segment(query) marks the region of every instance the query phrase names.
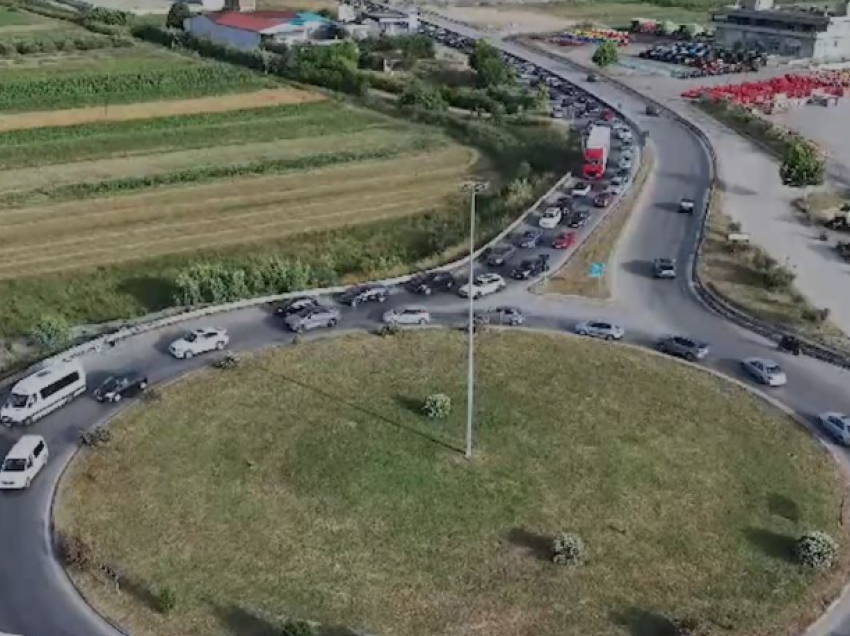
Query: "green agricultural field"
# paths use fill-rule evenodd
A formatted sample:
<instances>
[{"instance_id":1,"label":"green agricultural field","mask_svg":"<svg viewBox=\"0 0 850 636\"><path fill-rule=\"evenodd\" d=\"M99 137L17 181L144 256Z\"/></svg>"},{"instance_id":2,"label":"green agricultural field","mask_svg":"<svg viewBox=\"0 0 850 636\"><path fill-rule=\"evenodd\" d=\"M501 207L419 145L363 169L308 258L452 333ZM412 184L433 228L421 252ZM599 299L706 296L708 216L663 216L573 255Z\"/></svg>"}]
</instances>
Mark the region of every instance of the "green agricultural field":
<instances>
[{"instance_id":1,"label":"green agricultural field","mask_svg":"<svg viewBox=\"0 0 850 636\"><path fill-rule=\"evenodd\" d=\"M82 454L61 487L55 518L58 531L87 540L99 560L117 566L124 576L120 593L96 577L74 572L89 602L135 635L229 636L278 634L287 617L317 621L330 632L410 635L461 634L562 636L672 634L672 620L692 617L703 634L746 636L799 633L843 585L847 562L845 533L840 524L844 485L832 460L807 433L736 386L689 367L625 347L560 336L486 331L478 340L476 458L463 458L465 410L465 341L461 333L423 332L389 337L347 336L249 356L233 371L208 370L161 391L156 402L137 405L113 421L110 445ZM793 539L812 528L826 531L843 543L840 564L825 576L799 568L788 556ZM587 564L575 568L551 563L551 538L561 531L578 533L588 548ZM420 414L424 398L435 391L449 395L455 408L447 420L429 421ZM177 606L165 617L153 610L152 595L165 588L173 590Z\"/></svg>"},{"instance_id":2,"label":"green agricultural field","mask_svg":"<svg viewBox=\"0 0 850 636\"><path fill-rule=\"evenodd\" d=\"M20 11L0 6L0 35L4 27L28 25L38 24L42 20L36 16Z\"/></svg>"}]
</instances>

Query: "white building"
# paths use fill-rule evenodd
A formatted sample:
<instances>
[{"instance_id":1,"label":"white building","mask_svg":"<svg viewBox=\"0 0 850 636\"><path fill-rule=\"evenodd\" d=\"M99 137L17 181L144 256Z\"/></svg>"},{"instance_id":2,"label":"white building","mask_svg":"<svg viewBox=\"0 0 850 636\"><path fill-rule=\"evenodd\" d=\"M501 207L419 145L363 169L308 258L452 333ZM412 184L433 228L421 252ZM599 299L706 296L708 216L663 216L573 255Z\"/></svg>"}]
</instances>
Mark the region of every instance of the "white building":
<instances>
[{"instance_id":1,"label":"white building","mask_svg":"<svg viewBox=\"0 0 850 636\"><path fill-rule=\"evenodd\" d=\"M258 49L264 40L288 44L296 44L322 39L332 26L332 22L317 14L280 11L256 11L243 13L239 12L222 12L193 16L185 21L185 29L197 37L204 37L218 43L244 50Z\"/></svg>"}]
</instances>

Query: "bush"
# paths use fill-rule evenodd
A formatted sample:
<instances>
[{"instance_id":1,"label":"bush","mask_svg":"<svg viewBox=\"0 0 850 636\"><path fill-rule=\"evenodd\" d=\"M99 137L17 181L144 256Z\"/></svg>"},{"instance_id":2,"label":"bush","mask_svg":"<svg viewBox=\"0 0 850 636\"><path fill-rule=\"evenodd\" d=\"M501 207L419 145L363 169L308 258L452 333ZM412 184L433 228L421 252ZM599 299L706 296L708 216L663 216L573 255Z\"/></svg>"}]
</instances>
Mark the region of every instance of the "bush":
<instances>
[{"instance_id":1,"label":"bush","mask_svg":"<svg viewBox=\"0 0 850 636\"><path fill-rule=\"evenodd\" d=\"M60 348L67 345L71 339L71 331L70 326L63 316L55 315L45 315L33 326L29 334L31 338L38 346L44 350L52 350Z\"/></svg>"},{"instance_id":2,"label":"bush","mask_svg":"<svg viewBox=\"0 0 850 636\"><path fill-rule=\"evenodd\" d=\"M59 550L61 558L66 567L75 568L81 571L87 569L93 560L93 551L90 545L85 541L79 537L72 535L64 534L59 537Z\"/></svg>"},{"instance_id":3,"label":"bush","mask_svg":"<svg viewBox=\"0 0 850 636\"><path fill-rule=\"evenodd\" d=\"M734 221L730 221L728 225L728 229L729 233L740 233L742 228L741 223Z\"/></svg>"},{"instance_id":4,"label":"bush","mask_svg":"<svg viewBox=\"0 0 850 636\"><path fill-rule=\"evenodd\" d=\"M166 587L161 589L157 595L157 609L162 614L167 614L175 609L177 601L175 592L170 588Z\"/></svg>"},{"instance_id":5,"label":"bush","mask_svg":"<svg viewBox=\"0 0 850 636\"><path fill-rule=\"evenodd\" d=\"M571 533L561 533L553 540L553 562L560 565L567 565L578 566L583 564L586 560L586 548L584 542L578 535Z\"/></svg>"},{"instance_id":6,"label":"bush","mask_svg":"<svg viewBox=\"0 0 850 636\"><path fill-rule=\"evenodd\" d=\"M111 433L107 427L100 426L89 430L80 431L80 442L84 445L91 447L97 447L105 445L109 443L111 439Z\"/></svg>"},{"instance_id":7,"label":"bush","mask_svg":"<svg viewBox=\"0 0 850 636\"><path fill-rule=\"evenodd\" d=\"M288 620L284 625L280 633L280 636L315 636L316 632L313 626L305 621L295 620Z\"/></svg>"},{"instance_id":8,"label":"bush","mask_svg":"<svg viewBox=\"0 0 850 636\"><path fill-rule=\"evenodd\" d=\"M439 393L429 395L426 399L423 405L423 411L428 418L435 419L444 419L448 417L451 411L451 401L450 397L444 394Z\"/></svg>"},{"instance_id":9,"label":"bush","mask_svg":"<svg viewBox=\"0 0 850 636\"><path fill-rule=\"evenodd\" d=\"M768 290L775 291L784 291L790 288L796 276L793 272L786 268L778 265L761 272L763 283Z\"/></svg>"},{"instance_id":10,"label":"bush","mask_svg":"<svg viewBox=\"0 0 850 636\"><path fill-rule=\"evenodd\" d=\"M707 631L699 621L699 620L693 617L684 617L680 618L677 618L672 621L673 630L673 636L702 636Z\"/></svg>"},{"instance_id":11,"label":"bush","mask_svg":"<svg viewBox=\"0 0 850 636\"><path fill-rule=\"evenodd\" d=\"M801 536L796 542L793 548L793 555L799 564L814 569L829 569L837 559L838 551L838 546L834 539L826 533L818 531L809 531Z\"/></svg>"}]
</instances>

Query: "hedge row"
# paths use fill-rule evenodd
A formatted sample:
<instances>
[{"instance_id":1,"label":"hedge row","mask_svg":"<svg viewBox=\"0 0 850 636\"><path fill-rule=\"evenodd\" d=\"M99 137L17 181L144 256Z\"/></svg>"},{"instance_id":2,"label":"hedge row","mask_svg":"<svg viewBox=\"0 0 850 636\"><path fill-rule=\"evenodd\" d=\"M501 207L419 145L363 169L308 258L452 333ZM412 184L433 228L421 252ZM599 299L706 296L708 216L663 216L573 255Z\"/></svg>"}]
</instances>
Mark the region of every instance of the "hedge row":
<instances>
[{"instance_id":1,"label":"hedge row","mask_svg":"<svg viewBox=\"0 0 850 636\"><path fill-rule=\"evenodd\" d=\"M4 41L0 41L0 57L13 57L18 55L51 54L58 52L87 51L115 48L129 48L134 46L134 42L130 37L115 36L105 37L80 35L75 37L69 36L51 39L31 39Z\"/></svg>"}]
</instances>

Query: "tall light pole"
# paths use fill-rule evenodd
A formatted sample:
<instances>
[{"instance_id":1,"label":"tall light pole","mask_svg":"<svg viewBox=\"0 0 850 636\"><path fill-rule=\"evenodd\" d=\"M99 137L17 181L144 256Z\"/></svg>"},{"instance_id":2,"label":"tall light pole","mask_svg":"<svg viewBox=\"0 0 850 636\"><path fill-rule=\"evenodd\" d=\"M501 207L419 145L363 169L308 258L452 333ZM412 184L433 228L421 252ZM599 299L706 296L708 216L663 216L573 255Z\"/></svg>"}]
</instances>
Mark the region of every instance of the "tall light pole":
<instances>
[{"instance_id":1,"label":"tall light pole","mask_svg":"<svg viewBox=\"0 0 850 636\"><path fill-rule=\"evenodd\" d=\"M473 292L474 270L475 234L475 213L476 195L488 188L488 183L480 181L471 181L463 184L460 189L471 194L470 215L470 238L469 261L468 292L468 340L467 417L465 447L465 455L467 459L472 457L474 407L474 296Z\"/></svg>"}]
</instances>

